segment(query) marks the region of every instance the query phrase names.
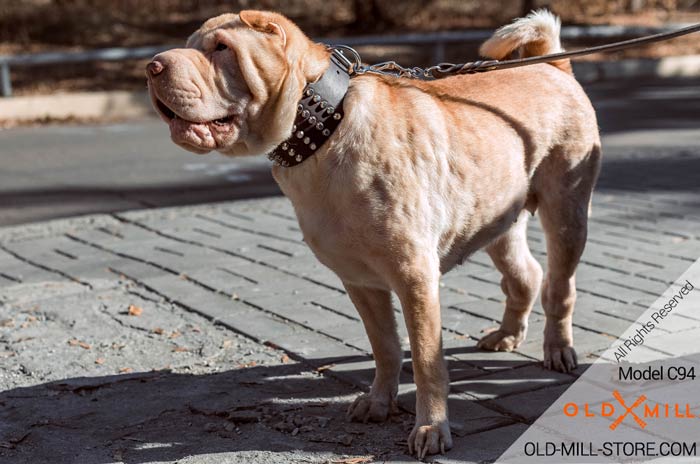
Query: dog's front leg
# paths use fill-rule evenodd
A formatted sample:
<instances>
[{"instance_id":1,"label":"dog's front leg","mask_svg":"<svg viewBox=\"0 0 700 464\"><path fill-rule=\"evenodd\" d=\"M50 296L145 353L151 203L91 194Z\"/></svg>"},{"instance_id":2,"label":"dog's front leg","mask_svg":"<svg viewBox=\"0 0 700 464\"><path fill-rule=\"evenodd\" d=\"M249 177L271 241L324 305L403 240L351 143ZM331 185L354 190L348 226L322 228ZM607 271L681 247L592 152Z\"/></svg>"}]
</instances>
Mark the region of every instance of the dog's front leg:
<instances>
[{"instance_id":1,"label":"dog's front leg","mask_svg":"<svg viewBox=\"0 0 700 464\"><path fill-rule=\"evenodd\" d=\"M347 415L352 420L364 422L371 421L376 422L385 421L395 405L402 360L402 351L396 325L396 321L389 291L385 290L356 286L345 283L344 285L353 303L360 314L371 345L376 365L375 377L369 393L358 396L348 409Z\"/></svg>"},{"instance_id":2,"label":"dog's front leg","mask_svg":"<svg viewBox=\"0 0 700 464\"><path fill-rule=\"evenodd\" d=\"M449 380L442 350L440 309L439 298L439 272L436 266L417 263L413 266L409 266L396 288L402 307L410 339L414 377L417 388L416 399L416 422L408 440L409 452L417 454L421 459L427 454L436 454L452 447L452 442L447 413L447 397L449 386Z\"/></svg>"}]
</instances>

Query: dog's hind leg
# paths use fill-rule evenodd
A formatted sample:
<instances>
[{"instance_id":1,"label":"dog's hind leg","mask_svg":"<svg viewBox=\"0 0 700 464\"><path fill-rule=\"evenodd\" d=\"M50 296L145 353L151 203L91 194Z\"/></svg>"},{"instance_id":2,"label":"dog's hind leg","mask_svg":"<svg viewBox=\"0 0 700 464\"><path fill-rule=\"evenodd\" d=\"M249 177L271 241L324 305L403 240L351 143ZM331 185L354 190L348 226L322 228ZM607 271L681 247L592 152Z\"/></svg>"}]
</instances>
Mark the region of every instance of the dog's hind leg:
<instances>
[{"instance_id":1,"label":"dog's hind leg","mask_svg":"<svg viewBox=\"0 0 700 464\"><path fill-rule=\"evenodd\" d=\"M502 274L501 287L506 297L506 306L501 325L499 329L484 336L478 343L478 347L494 351L512 351L524 340L527 332L528 318L539 292L543 273L541 267L531 254L526 238L528 217L529 213L524 209L520 214L516 223L508 231L487 247L487 251L497 268Z\"/></svg>"},{"instance_id":2,"label":"dog's hind leg","mask_svg":"<svg viewBox=\"0 0 700 464\"><path fill-rule=\"evenodd\" d=\"M534 180L534 186L538 194L538 211L547 241L547 272L542 293L542 303L546 317L544 340L544 367L565 372L575 369L577 365L576 353L573 347L572 320L576 297L575 272L586 243L589 206L600 163L600 148L596 145L588 150L555 148L539 169Z\"/></svg>"},{"instance_id":3,"label":"dog's hind leg","mask_svg":"<svg viewBox=\"0 0 700 464\"><path fill-rule=\"evenodd\" d=\"M402 361L402 352L389 291L344 284L346 289L353 303L361 316L372 347L376 365L375 377L369 393L358 396L350 406L347 413L349 419L364 422L371 421L376 422L385 421L395 404Z\"/></svg>"}]
</instances>

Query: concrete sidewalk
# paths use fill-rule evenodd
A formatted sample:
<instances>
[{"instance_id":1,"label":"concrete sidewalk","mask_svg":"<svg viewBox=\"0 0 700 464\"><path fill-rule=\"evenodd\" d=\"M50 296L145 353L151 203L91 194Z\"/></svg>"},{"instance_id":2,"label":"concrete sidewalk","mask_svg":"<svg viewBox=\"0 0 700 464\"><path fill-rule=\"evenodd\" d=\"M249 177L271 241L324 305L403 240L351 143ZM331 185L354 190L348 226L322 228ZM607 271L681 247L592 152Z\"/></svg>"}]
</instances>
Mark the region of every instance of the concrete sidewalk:
<instances>
[{"instance_id":1,"label":"concrete sidewalk","mask_svg":"<svg viewBox=\"0 0 700 464\"><path fill-rule=\"evenodd\" d=\"M19 463L179 462L183 463L266 462L411 462L404 443L413 421L413 387L409 362L405 363L399 410L387 424L355 424L345 421L344 411L353 397L371 383L373 364L363 326L335 274L320 266L303 242L290 204L284 197L103 215L0 229L0 461ZM582 368L570 376L541 369L543 312L539 304L533 312L528 340L515 353L487 353L474 348L483 331L498 324L504 306L498 275L483 252L443 278L441 292L445 346L451 377L450 414L456 447L439 462L490 461L498 457L615 338L700 255L700 148L670 134L675 143L634 147L634 138L609 139L602 176L594 200L590 236L578 275L579 295L573 329ZM536 219L530 225L530 243L537 259L545 261L544 239ZM700 327L700 320L690 319L678 331Z\"/></svg>"}]
</instances>

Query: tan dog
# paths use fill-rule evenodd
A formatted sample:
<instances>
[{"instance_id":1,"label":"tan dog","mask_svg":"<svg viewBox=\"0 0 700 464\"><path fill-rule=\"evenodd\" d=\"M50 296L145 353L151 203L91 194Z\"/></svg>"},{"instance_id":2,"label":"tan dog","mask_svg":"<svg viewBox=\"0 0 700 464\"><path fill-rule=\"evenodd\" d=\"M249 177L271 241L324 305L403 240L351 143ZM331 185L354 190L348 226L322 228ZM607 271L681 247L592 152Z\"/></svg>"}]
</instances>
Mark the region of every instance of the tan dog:
<instances>
[{"instance_id":1,"label":"tan dog","mask_svg":"<svg viewBox=\"0 0 700 464\"><path fill-rule=\"evenodd\" d=\"M422 456L446 450L452 446L447 414L448 375L442 355L439 278L475 250L485 247L501 274L506 305L501 328L480 339L480 348L510 352L524 340L530 314L544 274L525 242L528 212L538 211L547 238L548 268L541 300L546 314L544 366L566 372L577 367L572 337L572 315L576 295L574 273L586 241L588 208L600 163L600 144L595 114L587 97L572 75L568 60L476 75L468 75L427 82L368 74L352 78L344 103L345 116L337 130L315 155L294 168L273 167L274 177L293 204L306 241L319 260L338 274L363 320L376 360L376 374L370 392L359 397L348 410L353 420L385 420L396 397L402 354L389 292L398 294L408 330L417 389L416 424L408 440L410 451ZM161 53L148 65L149 85L154 104L171 129L174 142L200 154L215 150L232 156L268 153L291 135L297 104L307 83L316 81L329 66L329 51L321 44L313 43L290 21L277 13L245 11L211 19L189 38L186 48ZM558 19L543 10L502 28L482 48L482 54L498 60L517 50L524 56L560 51Z\"/></svg>"}]
</instances>

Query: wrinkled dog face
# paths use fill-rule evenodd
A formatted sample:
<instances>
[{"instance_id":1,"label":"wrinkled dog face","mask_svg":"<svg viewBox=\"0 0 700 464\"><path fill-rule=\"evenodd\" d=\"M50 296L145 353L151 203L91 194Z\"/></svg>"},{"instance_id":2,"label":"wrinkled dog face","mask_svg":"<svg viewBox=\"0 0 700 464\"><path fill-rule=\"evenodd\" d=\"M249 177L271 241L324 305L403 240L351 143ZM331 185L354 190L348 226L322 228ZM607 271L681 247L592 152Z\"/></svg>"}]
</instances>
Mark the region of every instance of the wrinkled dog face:
<instances>
[{"instance_id":1,"label":"wrinkled dog face","mask_svg":"<svg viewBox=\"0 0 700 464\"><path fill-rule=\"evenodd\" d=\"M266 153L290 135L296 109L296 104L306 83L318 79L327 66L328 53L323 46L313 43L292 23L281 15L267 12L244 11L239 14L228 14L210 19L190 37L185 48L172 50L156 55L147 66L148 87L153 104L162 119L169 125L173 142L188 150L202 154L215 150L230 155L248 155Z\"/></svg>"}]
</instances>

